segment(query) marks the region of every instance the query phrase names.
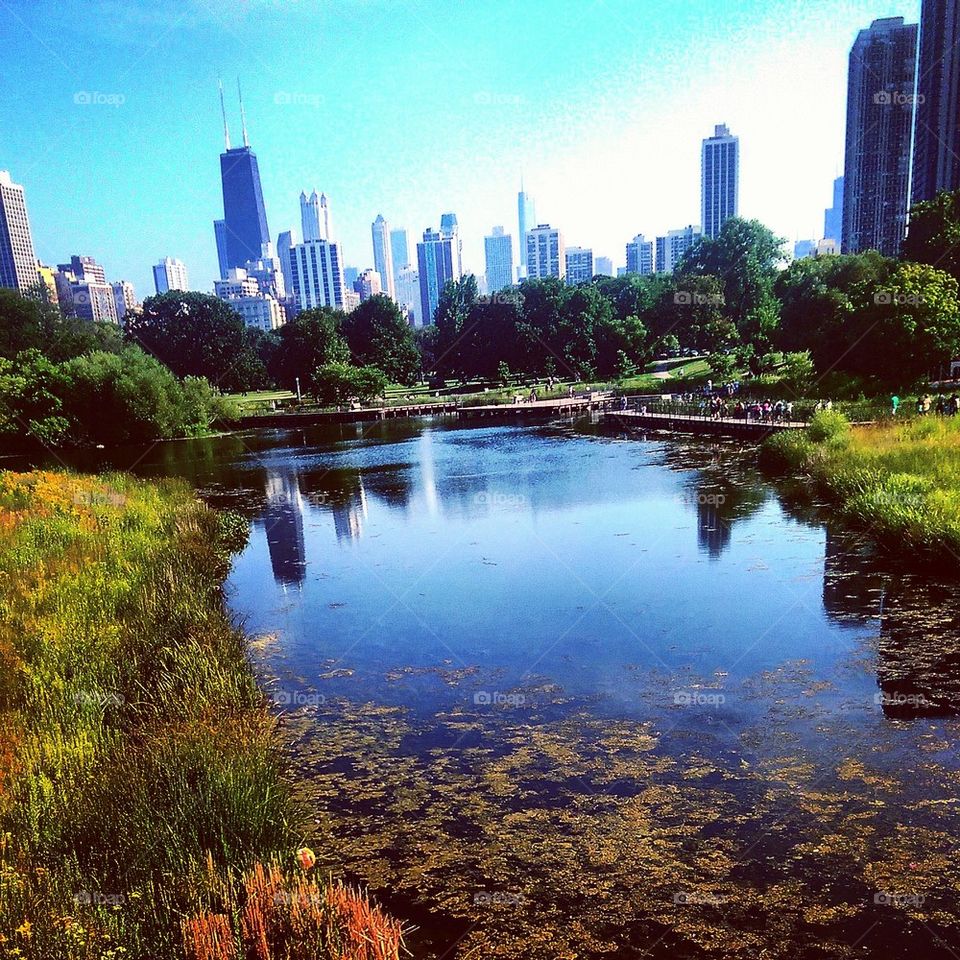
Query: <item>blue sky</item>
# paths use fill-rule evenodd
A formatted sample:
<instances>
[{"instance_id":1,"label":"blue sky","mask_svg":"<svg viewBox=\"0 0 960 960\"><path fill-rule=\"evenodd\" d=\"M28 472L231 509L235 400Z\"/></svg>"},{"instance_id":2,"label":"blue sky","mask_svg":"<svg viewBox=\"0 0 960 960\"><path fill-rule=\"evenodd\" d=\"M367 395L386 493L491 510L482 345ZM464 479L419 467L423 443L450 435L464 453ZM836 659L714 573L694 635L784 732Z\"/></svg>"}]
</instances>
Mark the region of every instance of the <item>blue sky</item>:
<instances>
[{"instance_id":1,"label":"blue sky","mask_svg":"<svg viewBox=\"0 0 960 960\"><path fill-rule=\"evenodd\" d=\"M790 239L819 237L833 177L842 171L847 53L858 30L878 16L919 17L919 0L742 0L719 5L715 0L523 0L397 2L392 0L0 0L4 88L0 103L0 166L25 186L38 256L52 264L82 252L102 260L110 278L132 279L141 297L153 292L150 265L167 254L185 260L194 289L210 289L217 270L212 220L223 213L218 171L222 136L216 80L224 76L234 142L241 136L234 84L241 75L251 143L258 154L271 234L299 225L298 192L315 186L328 194L347 264L371 266L370 222L380 213L415 238L449 209L460 218L466 266L483 272L482 237L497 223L516 236L516 194L521 173L536 201L538 219L561 227L568 245L588 246L622 265L626 240L699 221L699 142L721 121L742 138L741 210Z\"/></svg>"}]
</instances>

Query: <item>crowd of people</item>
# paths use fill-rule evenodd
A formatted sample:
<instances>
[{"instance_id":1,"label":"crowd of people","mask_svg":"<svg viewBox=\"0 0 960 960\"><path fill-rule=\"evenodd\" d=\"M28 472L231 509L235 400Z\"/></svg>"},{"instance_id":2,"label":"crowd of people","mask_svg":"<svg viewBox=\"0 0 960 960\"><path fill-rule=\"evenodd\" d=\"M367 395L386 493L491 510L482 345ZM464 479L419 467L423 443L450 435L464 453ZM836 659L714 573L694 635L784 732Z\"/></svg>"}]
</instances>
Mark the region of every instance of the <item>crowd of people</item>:
<instances>
[{"instance_id":1,"label":"crowd of people","mask_svg":"<svg viewBox=\"0 0 960 960\"><path fill-rule=\"evenodd\" d=\"M936 398L929 394L918 396L916 403L916 413L920 416L928 416L931 412L939 416L953 416L960 415L960 396L955 392L949 397L939 393ZM902 403L900 396L894 395L891 399L891 410L893 416L897 416Z\"/></svg>"}]
</instances>

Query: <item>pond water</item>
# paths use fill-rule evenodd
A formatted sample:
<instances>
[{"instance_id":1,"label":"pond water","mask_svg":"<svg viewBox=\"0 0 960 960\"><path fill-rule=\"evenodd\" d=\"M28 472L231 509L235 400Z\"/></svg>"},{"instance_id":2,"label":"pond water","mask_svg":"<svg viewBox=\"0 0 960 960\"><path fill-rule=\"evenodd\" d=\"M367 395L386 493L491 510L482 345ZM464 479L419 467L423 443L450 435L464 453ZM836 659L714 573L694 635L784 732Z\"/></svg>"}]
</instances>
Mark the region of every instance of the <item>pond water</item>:
<instances>
[{"instance_id":1,"label":"pond water","mask_svg":"<svg viewBox=\"0 0 960 960\"><path fill-rule=\"evenodd\" d=\"M953 584L901 557L878 556L859 535L826 522L826 510L793 502L754 470L755 449L723 441L618 436L591 424L461 429L448 423L413 422L232 435L112 454L113 464L150 475L185 475L211 501L243 511L251 520L250 544L237 558L227 587L231 607L253 637L254 663L283 722L311 825L309 841L330 868L361 882L419 928L408 939L417 957L463 960L470 957L955 957L960 951L957 708L960 703L960 609Z\"/></svg>"}]
</instances>

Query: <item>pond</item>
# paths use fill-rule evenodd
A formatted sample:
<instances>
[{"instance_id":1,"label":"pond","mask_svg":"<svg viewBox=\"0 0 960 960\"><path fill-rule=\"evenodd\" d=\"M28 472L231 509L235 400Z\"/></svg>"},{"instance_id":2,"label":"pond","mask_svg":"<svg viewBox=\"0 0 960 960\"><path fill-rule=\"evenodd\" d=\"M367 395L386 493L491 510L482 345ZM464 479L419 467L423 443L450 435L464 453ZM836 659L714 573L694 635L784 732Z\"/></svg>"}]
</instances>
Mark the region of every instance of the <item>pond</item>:
<instances>
[{"instance_id":1,"label":"pond","mask_svg":"<svg viewBox=\"0 0 960 960\"><path fill-rule=\"evenodd\" d=\"M414 421L233 435L110 455L114 465L150 475L184 475L212 501L248 515L252 534L228 581L229 603L253 638L252 655L293 755L315 849L328 867L362 883L418 928L408 939L417 957L465 960L469 957L949 957L960 943L957 718L960 701L960 612L954 584L901 558L875 554L864 538L829 521L827 511L779 491L755 470L755 449L727 441L617 435L592 424L461 429L441 422Z\"/></svg>"}]
</instances>

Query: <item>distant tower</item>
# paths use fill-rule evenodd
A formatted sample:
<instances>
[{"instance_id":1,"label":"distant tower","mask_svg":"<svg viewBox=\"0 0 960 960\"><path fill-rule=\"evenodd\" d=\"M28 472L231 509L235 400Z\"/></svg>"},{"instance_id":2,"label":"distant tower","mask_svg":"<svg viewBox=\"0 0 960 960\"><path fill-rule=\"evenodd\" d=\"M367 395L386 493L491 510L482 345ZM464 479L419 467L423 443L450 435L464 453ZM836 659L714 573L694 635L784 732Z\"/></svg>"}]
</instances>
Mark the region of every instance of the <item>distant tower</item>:
<instances>
[{"instance_id":1,"label":"distant tower","mask_svg":"<svg viewBox=\"0 0 960 960\"><path fill-rule=\"evenodd\" d=\"M521 188L518 195L519 257L521 278L526 276L528 267L526 233L537 224L534 201L532 197L525 192L521 177Z\"/></svg>"},{"instance_id":2,"label":"distant tower","mask_svg":"<svg viewBox=\"0 0 960 960\"><path fill-rule=\"evenodd\" d=\"M23 187L13 182L9 172L0 170L0 287L14 288L24 294L36 287L40 283L37 263L27 211Z\"/></svg>"},{"instance_id":3,"label":"distant tower","mask_svg":"<svg viewBox=\"0 0 960 960\"><path fill-rule=\"evenodd\" d=\"M839 247L842 237L843 204L844 188L844 177L836 177L833 183L833 192L832 207L825 209L823 239L833 239Z\"/></svg>"},{"instance_id":4,"label":"distant tower","mask_svg":"<svg viewBox=\"0 0 960 960\"><path fill-rule=\"evenodd\" d=\"M494 226L491 234L485 237L485 273L488 292L492 294L497 293L513 284L513 252L512 237L505 233L503 226Z\"/></svg>"},{"instance_id":5,"label":"distant tower","mask_svg":"<svg viewBox=\"0 0 960 960\"><path fill-rule=\"evenodd\" d=\"M565 277L566 261L564 240L560 231L547 224L541 224L527 231L526 238L527 272L530 278Z\"/></svg>"},{"instance_id":6,"label":"distant tower","mask_svg":"<svg viewBox=\"0 0 960 960\"><path fill-rule=\"evenodd\" d=\"M638 234L626 246L626 272L636 274L647 275L654 273L654 242L646 241L643 234Z\"/></svg>"},{"instance_id":7,"label":"distant tower","mask_svg":"<svg viewBox=\"0 0 960 960\"><path fill-rule=\"evenodd\" d=\"M456 215L451 212L441 214L440 227L440 232L443 237L452 241L453 245L453 252L455 257L457 276L462 276L463 272L462 265L462 239L460 236L458 223Z\"/></svg>"},{"instance_id":8,"label":"distant tower","mask_svg":"<svg viewBox=\"0 0 960 960\"><path fill-rule=\"evenodd\" d=\"M394 270L396 276L405 268L410 266L407 232L404 228L395 228L390 230L390 238Z\"/></svg>"},{"instance_id":9,"label":"distant tower","mask_svg":"<svg viewBox=\"0 0 960 960\"><path fill-rule=\"evenodd\" d=\"M378 215L371 226L374 263L374 269L379 275L383 290L392 300L396 300L395 275L389 225L382 215Z\"/></svg>"},{"instance_id":10,"label":"distant tower","mask_svg":"<svg viewBox=\"0 0 960 960\"><path fill-rule=\"evenodd\" d=\"M321 194L320 199L320 221L323 238L331 242L334 240L331 211L328 199L325 194Z\"/></svg>"},{"instance_id":11,"label":"distant tower","mask_svg":"<svg viewBox=\"0 0 960 960\"><path fill-rule=\"evenodd\" d=\"M731 135L725 124L715 125L715 135L702 141L701 193L703 234L712 238L718 236L725 221L738 215L739 175L739 138Z\"/></svg>"},{"instance_id":12,"label":"distant tower","mask_svg":"<svg viewBox=\"0 0 960 960\"><path fill-rule=\"evenodd\" d=\"M222 232L225 256L221 259L221 273L225 264L227 269L241 267L249 260L255 260L262 255L264 244L269 244L269 234L257 158L249 145L241 101L243 146L231 148L221 83L220 96L224 128L225 150L220 157L224 212Z\"/></svg>"},{"instance_id":13,"label":"distant tower","mask_svg":"<svg viewBox=\"0 0 960 960\"><path fill-rule=\"evenodd\" d=\"M323 233L321 222L320 205L320 198L315 188L309 197L303 190L300 195L302 234L304 242L328 238Z\"/></svg>"},{"instance_id":14,"label":"distant tower","mask_svg":"<svg viewBox=\"0 0 960 960\"><path fill-rule=\"evenodd\" d=\"M905 24L902 17L873 20L869 28L859 32L849 55L842 250L845 254L874 249L888 256L897 256L904 236L907 217L911 138L914 108L914 88L917 24Z\"/></svg>"},{"instance_id":15,"label":"distant tower","mask_svg":"<svg viewBox=\"0 0 960 960\"><path fill-rule=\"evenodd\" d=\"M417 244L418 264L418 274L421 305L419 320L422 326L434 323L436 310L443 290L448 282L460 278L459 257L455 249L457 236L427 229L423 235L423 241Z\"/></svg>"},{"instance_id":16,"label":"distant tower","mask_svg":"<svg viewBox=\"0 0 960 960\"><path fill-rule=\"evenodd\" d=\"M182 261L178 259L166 257L153 267L154 281L157 294L161 294L175 290L185 291L189 289L186 267Z\"/></svg>"}]
</instances>

